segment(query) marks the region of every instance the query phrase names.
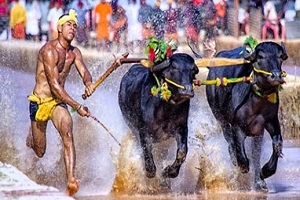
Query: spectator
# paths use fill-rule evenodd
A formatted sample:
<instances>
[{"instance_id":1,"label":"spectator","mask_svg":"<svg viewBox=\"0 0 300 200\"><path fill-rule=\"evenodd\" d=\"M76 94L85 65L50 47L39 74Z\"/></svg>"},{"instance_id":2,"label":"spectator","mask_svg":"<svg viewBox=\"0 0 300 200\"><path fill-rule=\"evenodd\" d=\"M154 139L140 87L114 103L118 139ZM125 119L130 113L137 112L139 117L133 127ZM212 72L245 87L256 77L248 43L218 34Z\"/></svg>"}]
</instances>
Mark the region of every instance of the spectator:
<instances>
[{"instance_id":1,"label":"spectator","mask_svg":"<svg viewBox=\"0 0 300 200\"><path fill-rule=\"evenodd\" d=\"M146 40L150 37L154 36L154 34L153 27L151 21L152 23L152 16L153 10L151 6L146 3L146 0L140 0L140 8L138 14L138 20L142 25L142 37L144 45L146 44Z\"/></svg>"},{"instance_id":2,"label":"spectator","mask_svg":"<svg viewBox=\"0 0 300 200\"><path fill-rule=\"evenodd\" d=\"M96 26L96 35L98 42L98 49L104 48L102 49L106 50L107 49L110 42L110 24L112 12L112 9L110 3L106 2L106 0L101 0L95 7L94 9Z\"/></svg>"},{"instance_id":3,"label":"spectator","mask_svg":"<svg viewBox=\"0 0 300 200\"><path fill-rule=\"evenodd\" d=\"M0 0L0 40L5 39L6 41L9 37L9 6L7 2L7 0Z\"/></svg>"},{"instance_id":4,"label":"spectator","mask_svg":"<svg viewBox=\"0 0 300 200\"><path fill-rule=\"evenodd\" d=\"M142 26L140 22L138 20L138 12L140 7L136 0L129 0L129 3L127 9L127 13L129 13L128 18L127 40L127 44L129 52L134 52L134 50L137 46L139 54L141 51L142 31Z\"/></svg>"},{"instance_id":5,"label":"spectator","mask_svg":"<svg viewBox=\"0 0 300 200\"><path fill-rule=\"evenodd\" d=\"M41 41L45 42L49 40L49 34L48 36L49 28L49 24L47 20L47 18L50 8L50 2L47 0L41 0L40 3L41 14L40 25L40 36Z\"/></svg>"},{"instance_id":6,"label":"spectator","mask_svg":"<svg viewBox=\"0 0 300 200\"><path fill-rule=\"evenodd\" d=\"M52 2L52 7L49 11L47 18L47 20L49 24L50 29L49 30L50 34L50 39L56 39L58 37L57 26L57 22L59 17L63 15L63 6L60 0L54 0L53 4Z\"/></svg>"},{"instance_id":7,"label":"spectator","mask_svg":"<svg viewBox=\"0 0 300 200\"><path fill-rule=\"evenodd\" d=\"M38 1L36 0L28 0L26 4L26 19L28 23L26 25L26 33L27 39L37 42L39 41L39 31L40 33L39 26L39 21L41 18L41 12Z\"/></svg>"},{"instance_id":8,"label":"spectator","mask_svg":"<svg viewBox=\"0 0 300 200\"><path fill-rule=\"evenodd\" d=\"M217 11L214 4L212 0L203 0L202 8L204 8L204 12L202 16L203 20L203 24L205 28L206 32L206 39L214 39L216 35L216 23L217 17L216 13Z\"/></svg>"},{"instance_id":9,"label":"spectator","mask_svg":"<svg viewBox=\"0 0 300 200\"><path fill-rule=\"evenodd\" d=\"M287 21L294 21L296 14L295 8L295 4L294 0L287 0L284 6L282 13L283 16L281 20L280 19L281 31L281 37L282 41L285 41L286 36L286 32L285 23Z\"/></svg>"},{"instance_id":10,"label":"spectator","mask_svg":"<svg viewBox=\"0 0 300 200\"><path fill-rule=\"evenodd\" d=\"M263 7L264 21L264 23L262 29L262 40L266 40L268 28L272 30L274 35L274 39L277 40L278 38L278 23L277 12L273 1L267 0L266 1Z\"/></svg>"},{"instance_id":11,"label":"spectator","mask_svg":"<svg viewBox=\"0 0 300 200\"><path fill-rule=\"evenodd\" d=\"M217 28L219 28L219 32L223 33L224 30L226 32L227 29L226 24L227 7L227 4L225 0L214 0L214 2L216 10L217 23L219 27Z\"/></svg>"},{"instance_id":12,"label":"spectator","mask_svg":"<svg viewBox=\"0 0 300 200\"><path fill-rule=\"evenodd\" d=\"M212 0L203 0L202 8L203 10L201 16L203 20L202 25L204 26L205 30L205 35L203 43L203 48L204 46L203 53L203 57L209 57L207 58L213 57L216 51L215 46L216 46L215 42L215 38L217 34L217 25L216 27L217 19L216 10L215 5Z\"/></svg>"},{"instance_id":13,"label":"spectator","mask_svg":"<svg viewBox=\"0 0 300 200\"><path fill-rule=\"evenodd\" d=\"M83 47L87 47L88 45L87 27L87 23L86 19L89 8L86 1L80 0L75 0L67 7L69 7L68 10L70 9L74 9L76 11L77 15L77 22L78 20L77 26L78 24L77 29L76 40L78 43L79 44L85 46Z\"/></svg>"},{"instance_id":14,"label":"spectator","mask_svg":"<svg viewBox=\"0 0 300 200\"><path fill-rule=\"evenodd\" d=\"M287 0L284 6L284 17L285 21L294 21L294 20L296 16L295 4L294 0Z\"/></svg>"},{"instance_id":15,"label":"spectator","mask_svg":"<svg viewBox=\"0 0 300 200\"><path fill-rule=\"evenodd\" d=\"M113 41L116 42L117 48L118 53L120 49L120 44L121 36L125 34L127 29L127 17L125 9L121 6L119 5L117 1L113 1L112 4L113 11L112 18L112 25L113 37Z\"/></svg>"},{"instance_id":16,"label":"spectator","mask_svg":"<svg viewBox=\"0 0 300 200\"><path fill-rule=\"evenodd\" d=\"M175 40L178 44L178 25L179 15L179 11L178 9L173 7L173 0L167 0L167 1L169 8L165 11L166 19L165 34L165 38L168 40Z\"/></svg>"},{"instance_id":17,"label":"spectator","mask_svg":"<svg viewBox=\"0 0 300 200\"><path fill-rule=\"evenodd\" d=\"M249 35L250 28L249 23L249 6L245 4L242 3L241 0L240 1L238 13L239 32L239 35Z\"/></svg>"},{"instance_id":18,"label":"spectator","mask_svg":"<svg viewBox=\"0 0 300 200\"><path fill-rule=\"evenodd\" d=\"M156 0L155 3L154 10L153 8L152 24L154 32L154 36L159 39L164 40L165 26L166 19L165 14L161 9L160 7L161 5L161 0Z\"/></svg>"},{"instance_id":19,"label":"spectator","mask_svg":"<svg viewBox=\"0 0 300 200\"><path fill-rule=\"evenodd\" d=\"M187 38L188 43L193 46L193 50L194 48L198 53L199 51L199 31L200 33L199 25L200 21L198 20L199 16L199 9L198 11L193 2L194 1L189 0L187 4L184 8L182 12L184 20L185 34Z\"/></svg>"},{"instance_id":20,"label":"spectator","mask_svg":"<svg viewBox=\"0 0 300 200\"><path fill-rule=\"evenodd\" d=\"M10 25L12 33L12 37L15 39L25 39L26 35L25 29L26 25L26 11L25 7L20 4L19 1L20 0L14 0L15 2L15 3L12 7L10 13Z\"/></svg>"},{"instance_id":21,"label":"spectator","mask_svg":"<svg viewBox=\"0 0 300 200\"><path fill-rule=\"evenodd\" d=\"M299 21L300 17L300 0L295 0L295 5L296 17Z\"/></svg>"}]
</instances>

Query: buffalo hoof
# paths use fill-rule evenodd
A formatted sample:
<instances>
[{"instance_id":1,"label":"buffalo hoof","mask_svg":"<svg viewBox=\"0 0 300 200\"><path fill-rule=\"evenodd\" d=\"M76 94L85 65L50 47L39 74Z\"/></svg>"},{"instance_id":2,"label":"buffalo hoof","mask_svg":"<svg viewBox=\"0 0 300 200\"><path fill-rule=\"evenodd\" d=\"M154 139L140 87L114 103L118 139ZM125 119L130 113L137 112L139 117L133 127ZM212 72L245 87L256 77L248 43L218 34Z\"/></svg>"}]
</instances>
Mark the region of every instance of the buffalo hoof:
<instances>
[{"instance_id":1,"label":"buffalo hoof","mask_svg":"<svg viewBox=\"0 0 300 200\"><path fill-rule=\"evenodd\" d=\"M147 168L146 166L146 176L149 178L154 178L156 174L156 167L154 166L150 167L149 165Z\"/></svg>"},{"instance_id":2,"label":"buffalo hoof","mask_svg":"<svg viewBox=\"0 0 300 200\"><path fill-rule=\"evenodd\" d=\"M146 171L146 176L149 178L154 178L156 174L155 170L154 172L150 171L152 172Z\"/></svg>"},{"instance_id":3,"label":"buffalo hoof","mask_svg":"<svg viewBox=\"0 0 300 200\"><path fill-rule=\"evenodd\" d=\"M162 176L166 178L175 178L177 177L179 172L179 168L174 168L170 166L166 167L163 171Z\"/></svg>"},{"instance_id":4,"label":"buffalo hoof","mask_svg":"<svg viewBox=\"0 0 300 200\"><path fill-rule=\"evenodd\" d=\"M268 193L266 192L268 192L268 189L265 181L263 180L259 180L255 182L255 191L260 192Z\"/></svg>"},{"instance_id":5,"label":"buffalo hoof","mask_svg":"<svg viewBox=\"0 0 300 200\"><path fill-rule=\"evenodd\" d=\"M239 166L240 172L243 173L248 173L249 171L249 166L242 164L240 165Z\"/></svg>"}]
</instances>

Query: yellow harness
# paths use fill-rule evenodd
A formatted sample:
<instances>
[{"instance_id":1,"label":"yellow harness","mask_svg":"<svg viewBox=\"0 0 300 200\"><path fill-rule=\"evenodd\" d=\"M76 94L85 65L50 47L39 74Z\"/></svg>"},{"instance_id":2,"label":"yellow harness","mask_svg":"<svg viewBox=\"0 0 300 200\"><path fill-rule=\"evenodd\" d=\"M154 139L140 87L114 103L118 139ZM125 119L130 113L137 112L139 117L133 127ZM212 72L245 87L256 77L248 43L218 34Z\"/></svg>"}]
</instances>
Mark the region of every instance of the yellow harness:
<instances>
[{"instance_id":1,"label":"yellow harness","mask_svg":"<svg viewBox=\"0 0 300 200\"><path fill-rule=\"evenodd\" d=\"M55 99L53 97L43 98L39 98L36 94L32 93L28 96L28 100L34 102L36 102L38 105L38 109L36 113L35 119L38 121L46 121L50 119L52 115L54 109L56 105L62 102L61 100Z\"/></svg>"}]
</instances>

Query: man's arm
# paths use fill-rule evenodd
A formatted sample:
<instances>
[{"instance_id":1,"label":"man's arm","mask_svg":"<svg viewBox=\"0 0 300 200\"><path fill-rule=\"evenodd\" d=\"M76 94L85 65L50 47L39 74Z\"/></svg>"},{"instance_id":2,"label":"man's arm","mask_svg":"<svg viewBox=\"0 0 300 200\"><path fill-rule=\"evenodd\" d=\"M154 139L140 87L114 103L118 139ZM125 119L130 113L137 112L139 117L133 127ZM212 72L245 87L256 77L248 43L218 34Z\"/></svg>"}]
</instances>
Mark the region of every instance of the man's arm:
<instances>
[{"instance_id":1,"label":"man's arm","mask_svg":"<svg viewBox=\"0 0 300 200\"><path fill-rule=\"evenodd\" d=\"M89 96L93 93L95 89L94 90L94 85L92 83L92 78L90 73L85 65L83 61L83 58L81 53L79 49L78 48L74 48L75 60L74 62L77 70L81 77L83 82L86 87L85 89L85 93Z\"/></svg>"},{"instance_id":2,"label":"man's arm","mask_svg":"<svg viewBox=\"0 0 300 200\"><path fill-rule=\"evenodd\" d=\"M56 98L60 99L64 102L71 106L73 108L77 110L80 106L80 104L73 99L71 97L59 82L59 74L57 65L58 63L58 52L50 46L47 46L42 53L44 64L44 68L47 80L50 87L51 93L53 93L54 94Z\"/></svg>"}]
</instances>

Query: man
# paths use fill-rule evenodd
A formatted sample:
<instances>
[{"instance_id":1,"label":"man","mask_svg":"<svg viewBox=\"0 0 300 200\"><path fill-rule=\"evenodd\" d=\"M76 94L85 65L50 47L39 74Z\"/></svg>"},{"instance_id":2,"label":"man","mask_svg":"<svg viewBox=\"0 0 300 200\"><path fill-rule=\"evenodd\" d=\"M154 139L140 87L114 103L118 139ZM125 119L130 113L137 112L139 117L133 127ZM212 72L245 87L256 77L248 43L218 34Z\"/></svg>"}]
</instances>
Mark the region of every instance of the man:
<instances>
[{"instance_id":1,"label":"man","mask_svg":"<svg viewBox=\"0 0 300 200\"><path fill-rule=\"evenodd\" d=\"M15 0L15 2L11 9L10 14L10 25L12 33L12 37L15 39L25 39L26 35L25 31L26 23L26 10L19 2L19 0Z\"/></svg>"},{"instance_id":2,"label":"man","mask_svg":"<svg viewBox=\"0 0 300 200\"><path fill-rule=\"evenodd\" d=\"M264 16L263 16L265 21L262 28L262 40L266 40L267 36L267 32L269 28L270 29L273 31L275 41L276 40L278 40L279 29L278 24L278 20L276 8L274 2L270 0L266 0L264 5L263 8Z\"/></svg>"},{"instance_id":3,"label":"man","mask_svg":"<svg viewBox=\"0 0 300 200\"><path fill-rule=\"evenodd\" d=\"M155 3L152 13L153 15L152 19L152 23L154 31L154 36L159 39L164 40L165 29L166 17L165 12L161 10L160 5L161 7L161 0L156 0Z\"/></svg>"},{"instance_id":4,"label":"man","mask_svg":"<svg viewBox=\"0 0 300 200\"><path fill-rule=\"evenodd\" d=\"M154 36L154 32L152 22L153 15L153 10L151 6L146 3L146 0L140 0L140 7L138 13L138 23L139 21L142 25L142 34L143 46L145 46L147 42L148 38Z\"/></svg>"},{"instance_id":5,"label":"man","mask_svg":"<svg viewBox=\"0 0 300 200\"><path fill-rule=\"evenodd\" d=\"M89 8L87 2L82 0L75 0L70 4L70 8L75 10L78 15L77 17L78 21L77 33L76 38L77 42L85 47L89 46L88 45L87 26L86 16L89 10Z\"/></svg>"},{"instance_id":6,"label":"man","mask_svg":"<svg viewBox=\"0 0 300 200\"><path fill-rule=\"evenodd\" d=\"M64 88L65 82L72 65L75 64L77 70L82 78L85 87L85 92L89 97L94 91L94 87L91 76L83 61L82 55L79 49L70 44L74 38L77 30L77 15L74 10L70 10L69 14L61 16L57 22L58 38L48 42L39 50L36 74L36 83L33 92L27 99L31 102L29 107L30 113L31 125L26 142L27 146L32 148L38 157L43 157L46 149L46 131L47 123L50 119L58 131L62 139L64 146L64 159L66 167L67 179L68 182L66 191L67 195L72 195L78 191L79 185L78 181L74 178L75 160L75 151L73 139L73 124L71 116L68 110L67 105L71 106L81 116L89 117L90 115L88 108L75 101L67 92Z\"/></svg>"},{"instance_id":7,"label":"man","mask_svg":"<svg viewBox=\"0 0 300 200\"><path fill-rule=\"evenodd\" d=\"M96 31L98 43L98 49L108 50L108 46L110 43L110 25L111 21L112 9L110 3L106 2L106 0L101 0L94 8L95 17L96 27Z\"/></svg>"},{"instance_id":8,"label":"man","mask_svg":"<svg viewBox=\"0 0 300 200\"><path fill-rule=\"evenodd\" d=\"M49 24L49 33L50 39L56 39L58 34L57 31L57 26L56 22L58 21L59 16L63 15L64 11L63 10L63 6L60 0L54 0L50 9L47 16L47 20Z\"/></svg>"}]
</instances>

